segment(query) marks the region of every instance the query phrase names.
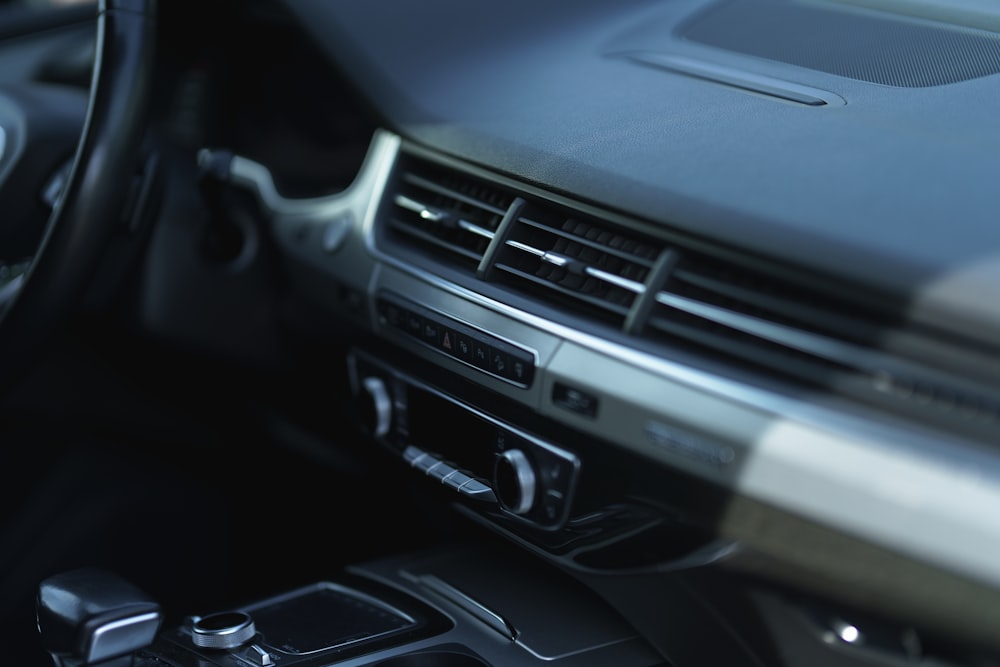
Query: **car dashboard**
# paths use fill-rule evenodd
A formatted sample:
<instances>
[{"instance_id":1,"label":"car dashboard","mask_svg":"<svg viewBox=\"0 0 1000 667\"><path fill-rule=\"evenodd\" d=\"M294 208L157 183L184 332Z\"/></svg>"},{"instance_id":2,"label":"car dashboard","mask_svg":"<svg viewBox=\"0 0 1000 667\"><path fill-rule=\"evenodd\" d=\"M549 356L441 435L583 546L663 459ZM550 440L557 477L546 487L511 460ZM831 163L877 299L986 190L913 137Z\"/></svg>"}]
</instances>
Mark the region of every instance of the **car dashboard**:
<instances>
[{"instance_id":1,"label":"car dashboard","mask_svg":"<svg viewBox=\"0 0 1000 667\"><path fill-rule=\"evenodd\" d=\"M308 409L328 435L313 445L324 457L336 450L343 426L374 461L361 502L397 503L397 474L425 501L483 532L484 549L413 560L397 553L350 567L351 573L454 603L492 629L524 648L514 656L462 638L491 664L784 665L995 664L1000 620L998 390L995 211L1000 14L982 3L948 9L929 3L780 0L505 2L226 2L191 24L182 4L163 12L165 85L154 123L168 184L143 252L130 312L137 329L157 340L254 365L293 357L292 378L308 377L350 419L331 425L323 407ZM578 585L601 600L573 607ZM215 226L212 246L199 245L204 225ZM361 652L335 658L367 665ZM543 566L572 580L544 579ZM184 661L163 647L159 659ZM241 652L233 664L260 661Z\"/></svg>"}]
</instances>

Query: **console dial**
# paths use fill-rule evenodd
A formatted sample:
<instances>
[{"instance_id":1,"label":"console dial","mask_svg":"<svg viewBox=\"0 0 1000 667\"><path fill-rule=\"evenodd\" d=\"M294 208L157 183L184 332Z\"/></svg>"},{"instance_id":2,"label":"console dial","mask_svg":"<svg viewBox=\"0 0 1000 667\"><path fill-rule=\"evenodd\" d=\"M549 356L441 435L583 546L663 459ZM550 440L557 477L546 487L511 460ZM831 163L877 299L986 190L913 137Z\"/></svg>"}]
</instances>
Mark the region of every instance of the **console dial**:
<instances>
[{"instance_id":1,"label":"console dial","mask_svg":"<svg viewBox=\"0 0 1000 667\"><path fill-rule=\"evenodd\" d=\"M534 508L537 485L536 475L532 463L526 454L519 449L509 449L499 454L494 467L494 490L502 506L515 514L522 515L529 513Z\"/></svg>"},{"instance_id":2,"label":"console dial","mask_svg":"<svg viewBox=\"0 0 1000 667\"><path fill-rule=\"evenodd\" d=\"M212 614L198 618L192 625L192 640L195 645L202 648L227 650L237 648L249 641L255 636L256 632L254 621L246 612L230 611Z\"/></svg>"}]
</instances>

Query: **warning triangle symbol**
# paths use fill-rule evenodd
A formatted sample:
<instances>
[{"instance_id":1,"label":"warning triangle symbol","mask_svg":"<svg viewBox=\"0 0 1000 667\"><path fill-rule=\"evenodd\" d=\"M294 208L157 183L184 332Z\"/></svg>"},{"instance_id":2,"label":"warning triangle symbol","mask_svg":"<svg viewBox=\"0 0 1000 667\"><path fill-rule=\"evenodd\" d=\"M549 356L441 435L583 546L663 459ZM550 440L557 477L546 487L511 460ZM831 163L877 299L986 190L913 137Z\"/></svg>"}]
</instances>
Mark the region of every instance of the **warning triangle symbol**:
<instances>
[{"instance_id":1,"label":"warning triangle symbol","mask_svg":"<svg viewBox=\"0 0 1000 667\"><path fill-rule=\"evenodd\" d=\"M452 349L452 344L450 338L449 332L445 332L442 343L442 346L446 349Z\"/></svg>"}]
</instances>

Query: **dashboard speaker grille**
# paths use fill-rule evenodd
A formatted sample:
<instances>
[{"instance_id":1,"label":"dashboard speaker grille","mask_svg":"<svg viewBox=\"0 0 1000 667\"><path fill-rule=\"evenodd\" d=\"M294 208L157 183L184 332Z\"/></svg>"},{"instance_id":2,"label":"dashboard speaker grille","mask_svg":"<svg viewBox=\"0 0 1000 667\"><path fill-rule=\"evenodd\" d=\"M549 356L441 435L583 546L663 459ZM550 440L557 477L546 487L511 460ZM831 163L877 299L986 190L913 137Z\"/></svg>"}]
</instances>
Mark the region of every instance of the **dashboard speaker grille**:
<instances>
[{"instance_id":1,"label":"dashboard speaker grille","mask_svg":"<svg viewBox=\"0 0 1000 667\"><path fill-rule=\"evenodd\" d=\"M1000 37L993 33L916 20L897 15L775 0L731 0L715 4L681 29L682 36L692 41L727 50L804 67L859 80L895 87L926 87L948 84L1000 73Z\"/></svg>"}]
</instances>

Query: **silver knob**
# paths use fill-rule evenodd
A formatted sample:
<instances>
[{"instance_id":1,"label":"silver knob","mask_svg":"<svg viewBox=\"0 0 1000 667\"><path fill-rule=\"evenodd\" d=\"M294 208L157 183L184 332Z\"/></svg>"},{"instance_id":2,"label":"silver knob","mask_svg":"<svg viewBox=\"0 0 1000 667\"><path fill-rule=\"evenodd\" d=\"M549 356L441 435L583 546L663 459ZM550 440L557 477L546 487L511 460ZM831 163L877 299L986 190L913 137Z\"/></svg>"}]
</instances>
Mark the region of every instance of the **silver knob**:
<instances>
[{"instance_id":1,"label":"silver knob","mask_svg":"<svg viewBox=\"0 0 1000 667\"><path fill-rule=\"evenodd\" d=\"M254 637L256 633L255 625L251 617L244 612L231 611L213 614L196 619L192 626L192 641L197 647L212 649L231 649L239 647Z\"/></svg>"},{"instance_id":2,"label":"silver knob","mask_svg":"<svg viewBox=\"0 0 1000 667\"><path fill-rule=\"evenodd\" d=\"M392 400L382 379L375 377L366 377L363 382L363 387L370 401L371 413L368 417L372 421L369 425L375 437L383 437L390 432L392 421Z\"/></svg>"},{"instance_id":3,"label":"silver knob","mask_svg":"<svg viewBox=\"0 0 1000 667\"><path fill-rule=\"evenodd\" d=\"M521 450L511 449L503 452L498 456L494 470L494 490L502 505L511 512L520 515L526 514L533 508L536 492L536 478L534 469L529 459Z\"/></svg>"}]
</instances>

